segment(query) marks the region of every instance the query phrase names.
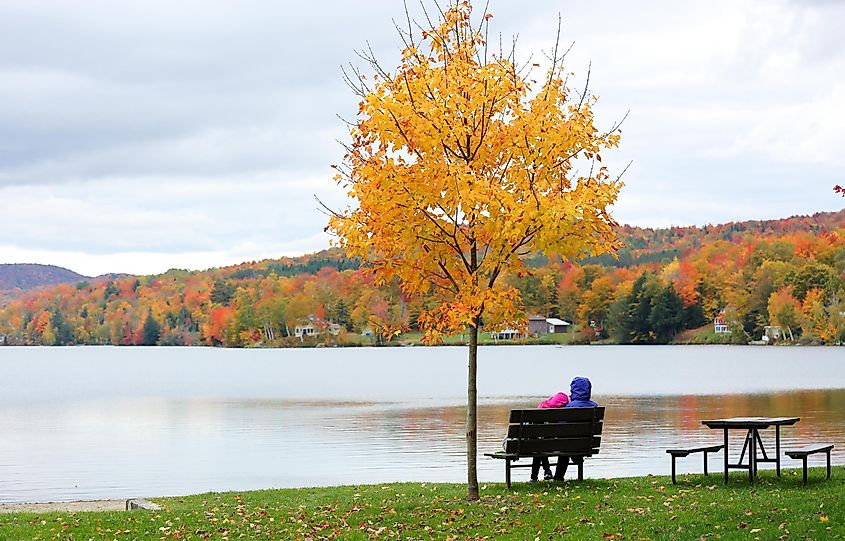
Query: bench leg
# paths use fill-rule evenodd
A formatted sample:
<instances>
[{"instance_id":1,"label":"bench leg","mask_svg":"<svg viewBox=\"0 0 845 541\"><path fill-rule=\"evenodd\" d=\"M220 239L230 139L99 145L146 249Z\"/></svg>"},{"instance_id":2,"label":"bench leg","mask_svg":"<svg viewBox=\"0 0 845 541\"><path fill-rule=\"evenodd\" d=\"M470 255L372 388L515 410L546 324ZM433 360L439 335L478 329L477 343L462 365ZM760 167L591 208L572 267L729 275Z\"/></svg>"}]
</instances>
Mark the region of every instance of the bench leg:
<instances>
[{"instance_id":1,"label":"bench leg","mask_svg":"<svg viewBox=\"0 0 845 541\"><path fill-rule=\"evenodd\" d=\"M511 487L511 459L507 458L505 460L505 474L506 486L509 490Z\"/></svg>"},{"instance_id":2,"label":"bench leg","mask_svg":"<svg viewBox=\"0 0 845 541\"><path fill-rule=\"evenodd\" d=\"M830 479L831 475L831 452L829 449L826 454L827 462L827 479Z\"/></svg>"},{"instance_id":3,"label":"bench leg","mask_svg":"<svg viewBox=\"0 0 845 541\"><path fill-rule=\"evenodd\" d=\"M671 455L671 460L672 464L671 471L672 482L673 484L677 484L676 479L676 459L675 455Z\"/></svg>"},{"instance_id":4,"label":"bench leg","mask_svg":"<svg viewBox=\"0 0 845 541\"><path fill-rule=\"evenodd\" d=\"M723 442L724 440L724 484L727 485L729 481L729 439L728 430L726 427L724 430Z\"/></svg>"},{"instance_id":5,"label":"bench leg","mask_svg":"<svg viewBox=\"0 0 845 541\"><path fill-rule=\"evenodd\" d=\"M704 460L703 468L704 474L705 476L709 476L708 469L708 453L709 452L705 451L703 452Z\"/></svg>"},{"instance_id":6,"label":"bench leg","mask_svg":"<svg viewBox=\"0 0 845 541\"><path fill-rule=\"evenodd\" d=\"M803 484L806 488L808 479L807 478L808 474L807 467L807 456L803 456L805 457L802 457L803 465Z\"/></svg>"},{"instance_id":7,"label":"bench leg","mask_svg":"<svg viewBox=\"0 0 845 541\"><path fill-rule=\"evenodd\" d=\"M582 457L578 464L578 479L579 481L583 481L583 468L584 460Z\"/></svg>"}]
</instances>

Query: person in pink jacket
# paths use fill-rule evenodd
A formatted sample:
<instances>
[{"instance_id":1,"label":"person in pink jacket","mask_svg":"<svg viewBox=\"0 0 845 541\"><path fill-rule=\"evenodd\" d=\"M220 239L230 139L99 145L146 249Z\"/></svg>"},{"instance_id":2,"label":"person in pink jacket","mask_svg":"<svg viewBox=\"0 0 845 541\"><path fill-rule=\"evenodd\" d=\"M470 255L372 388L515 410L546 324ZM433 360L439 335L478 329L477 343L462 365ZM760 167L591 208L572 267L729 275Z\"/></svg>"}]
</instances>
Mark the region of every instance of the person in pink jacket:
<instances>
[{"instance_id":1,"label":"person in pink jacket","mask_svg":"<svg viewBox=\"0 0 845 541\"><path fill-rule=\"evenodd\" d=\"M530 482L537 482L540 467L542 466L544 471L544 479L549 480L553 478L552 473L548 457L535 457L532 462ZM540 403L537 407L541 409L550 408L564 408L569 402L569 398L565 393L559 392Z\"/></svg>"}]
</instances>

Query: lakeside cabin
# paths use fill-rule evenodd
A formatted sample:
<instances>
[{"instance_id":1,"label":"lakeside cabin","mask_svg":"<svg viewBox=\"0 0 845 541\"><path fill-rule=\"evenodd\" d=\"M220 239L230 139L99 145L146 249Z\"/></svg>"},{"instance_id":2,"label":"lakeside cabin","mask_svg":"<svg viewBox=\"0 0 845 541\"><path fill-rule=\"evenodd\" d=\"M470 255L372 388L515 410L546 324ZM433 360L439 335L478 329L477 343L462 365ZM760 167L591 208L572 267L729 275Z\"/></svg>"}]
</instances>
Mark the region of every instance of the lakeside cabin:
<instances>
[{"instance_id":1,"label":"lakeside cabin","mask_svg":"<svg viewBox=\"0 0 845 541\"><path fill-rule=\"evenodd\" d=\"M768 325L764 327L764 332L761 338L761 341L768 344L773 343L780 339L782 335L781 327L776 325Z\"/></svg>"},{"instance_id":2,"label":"lakeside cabin","mask_svg":"<svg viewBox=\"0 0 845 541\"><path fill-rule=\"evenodd\" d=\"M315 328L313 324L309 322L308 324L304 325L297 325L294 330L294 335L301 340L303 340L307 337L313 337L316 332Z\"/></svg>"},{"instance_id":3,"label":"lakeside cabin","mask_svg":"<svg viewBox=\"0 0 845 541\"><path fill-rule=\"evenodd\" d=\"M571 327L571 323L565 321L558 318L548 318L541 316L528 316L528 333L522 333L513 329L503 329L491 332L491 337L494 341L503 340L516 340L529 337L537 337L542 334L553 334L566 333Z\"/></svg>"},{"instance_id":4,"label":"lakeside cabin","mask_svg":"<svg viewBox=\"0 0 845 541\"><path fill-rule=\"evenodd\" d=\"M495 331L491 332L491 337L494 341L503 340L516 340L528 337L527 335L516 330L512 329L501 329L503 330Z\"/></svg>"},{"instance_id":5,"label":"lakeside cabin","mask_svg":"<svg viewBox=\"0 0 845 541\"><path fill-rule=\"evenodd\" d=\"M558 318L539 316L528 316L528 326L529 334L535 337L539 336L541 334L551 334L564 333L568 331L571 325L570 323Z\"/></svg>"},{"instance_id":6,"label":"lakeside cabin","mask_svg":"<svg viewBox=\"0 0 845 541\"><path fill-rule=\"evenodd\" d=\"M302 341L306 338L318 336L323 333L315 327L313 320L309 320L308 324L297 325L294 330L294 336L298 338ZM336 336L340 335L344 328L339 324L332 322L327 323L320 321L318 321L320 328L322 328L324 332L332 336Z\"/></svg>"},{"instance_id":7,"label":"lakeside cabin","mask_svg":"<svg viewBox=\"0 0 845 541\"><path fill-rule=\"evenodd\" d=\"M719 311L719 312L714 318L713 322L714 328L714 332L717 334L731 334L730 323L737 323L736 310L733 306L728 306Z\"/></svg>"},{"instance_id":8,"label":"lakeside cabin","mask_svg":"<svg viewBox=\"0 0 845 541\"><path fill-rule=\"evenodd\" d=\"M558 318L547 318L546 321L548 328L547 333L552 334L564 333L568 332L572 324Z\"/></svg>"}]
</instances>

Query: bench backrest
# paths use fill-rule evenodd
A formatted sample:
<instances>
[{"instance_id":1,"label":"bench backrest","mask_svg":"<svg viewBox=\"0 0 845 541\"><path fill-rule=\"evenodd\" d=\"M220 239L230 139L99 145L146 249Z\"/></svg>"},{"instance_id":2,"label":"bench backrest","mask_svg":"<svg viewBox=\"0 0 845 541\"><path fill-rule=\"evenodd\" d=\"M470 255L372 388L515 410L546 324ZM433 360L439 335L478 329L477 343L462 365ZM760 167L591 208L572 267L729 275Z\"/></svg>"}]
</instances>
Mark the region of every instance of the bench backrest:
<instances>
[{"instance_id":1,"label":"bench backrest","mask_svg":"<svg viewBox=\"0 0 845 541\"><path fill-rule=\"evenodd\" d=\"M504 446L506 452L522 456L539 454L590 455L598 453L601 440L602 427L605 407L589 407L587 408L558 408L511 410L507 438Z\"/></svg>"}]
</instances>

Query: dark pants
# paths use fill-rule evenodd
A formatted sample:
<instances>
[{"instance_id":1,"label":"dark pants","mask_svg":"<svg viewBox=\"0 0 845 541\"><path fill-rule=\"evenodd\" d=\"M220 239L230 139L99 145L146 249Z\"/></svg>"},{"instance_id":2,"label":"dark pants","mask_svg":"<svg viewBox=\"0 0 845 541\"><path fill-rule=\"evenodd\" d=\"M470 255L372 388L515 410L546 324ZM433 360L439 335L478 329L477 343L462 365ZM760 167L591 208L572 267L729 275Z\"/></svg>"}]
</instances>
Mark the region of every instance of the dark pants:
<instances>
[{"instance_id":1,"label":"dark pants","mask_svg":"<svg viewBox=\"0 0 845 541\"><path fill-rule=\"evenodd\" d=\"M563 480L568 467L569 461L574 465L583 464L583 457L559 457L558 460L554 475L554 480Z\"/></svg>"},{"instance_id":2,"label":"dark pants","mask_svg":"<svg viewBox=\"0 0 845 541\"><path fill-rule=\"evenodd\" d=\"M539 470L542 465L544 472L551 473L550 463L547 457L535 457L532 462L531 473L531 479L538 479Z\"/></svg>"}]
</instances>

